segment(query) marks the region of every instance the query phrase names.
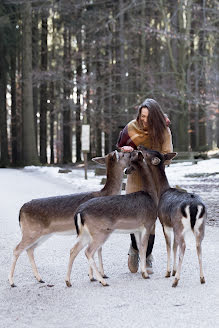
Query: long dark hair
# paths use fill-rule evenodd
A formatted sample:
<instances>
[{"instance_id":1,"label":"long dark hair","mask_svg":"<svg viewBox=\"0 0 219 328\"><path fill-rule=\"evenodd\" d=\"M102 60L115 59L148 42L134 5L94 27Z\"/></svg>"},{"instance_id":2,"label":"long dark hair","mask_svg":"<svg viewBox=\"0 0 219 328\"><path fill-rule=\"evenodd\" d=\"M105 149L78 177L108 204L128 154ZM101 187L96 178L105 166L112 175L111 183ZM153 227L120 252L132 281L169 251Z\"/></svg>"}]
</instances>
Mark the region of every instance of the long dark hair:
<instances>
[{"instance_id":1,"label":"long dark hair","mask_svg":"<svg viewBox=\"0 0 219 328\"><path fill-rule=\"evenodd\" d=\"M138 111L138 113L137 120L140 126L143 127L140 119L142 108L146 107L149 111L147 120L148 132L149 135L151 139L152 145L152 147L161 147L164 141L164 132L167 127L165 117L163 112L159 104L153 99L148 98L139 106Z\"/></svg>"}]
</instances>

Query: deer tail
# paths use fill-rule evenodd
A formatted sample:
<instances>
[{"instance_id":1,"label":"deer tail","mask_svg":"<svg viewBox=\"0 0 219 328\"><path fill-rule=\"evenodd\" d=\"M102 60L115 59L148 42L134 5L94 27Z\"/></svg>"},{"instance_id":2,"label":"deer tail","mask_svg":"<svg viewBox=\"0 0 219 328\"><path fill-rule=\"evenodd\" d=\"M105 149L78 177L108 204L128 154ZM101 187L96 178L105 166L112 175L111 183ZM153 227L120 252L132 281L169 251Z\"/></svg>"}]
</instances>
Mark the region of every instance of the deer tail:
<instances>
[{"instance_id":1,"label":"deer tail","mask_svg":"<svg viewBox=\"0 0 219 328\"><path fill-rule=\"evenodd\" d=\"M76 229L76 230L78 237L80 233L83 225L84 225L84 219L82 217L81 213L79 212L75 214L74 218Z\"/></svg>"}]
</instances>

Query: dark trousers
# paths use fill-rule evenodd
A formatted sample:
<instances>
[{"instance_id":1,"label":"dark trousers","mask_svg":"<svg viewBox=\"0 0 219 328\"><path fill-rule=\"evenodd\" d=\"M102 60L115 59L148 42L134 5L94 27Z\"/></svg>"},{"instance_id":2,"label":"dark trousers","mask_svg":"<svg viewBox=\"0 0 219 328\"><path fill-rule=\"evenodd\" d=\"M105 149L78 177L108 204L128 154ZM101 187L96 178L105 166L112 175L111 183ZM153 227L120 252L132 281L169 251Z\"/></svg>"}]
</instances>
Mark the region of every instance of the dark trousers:
<instances>
[{"instance_id":1,"label":"dark trousers","mask_svg":"<svg viewBox=\"0 0 219 328\"><path fill-rule=\"evenodd\" d=\"M149 237L147 250L146 255L147 258L152 252L154 244L155 237L156 236L151 234ZM132 247L136 250L138 250L137 243L136 245L136 240L134 234L129 235L131 236L131 241Z\"/></svg>"}]
</instances>

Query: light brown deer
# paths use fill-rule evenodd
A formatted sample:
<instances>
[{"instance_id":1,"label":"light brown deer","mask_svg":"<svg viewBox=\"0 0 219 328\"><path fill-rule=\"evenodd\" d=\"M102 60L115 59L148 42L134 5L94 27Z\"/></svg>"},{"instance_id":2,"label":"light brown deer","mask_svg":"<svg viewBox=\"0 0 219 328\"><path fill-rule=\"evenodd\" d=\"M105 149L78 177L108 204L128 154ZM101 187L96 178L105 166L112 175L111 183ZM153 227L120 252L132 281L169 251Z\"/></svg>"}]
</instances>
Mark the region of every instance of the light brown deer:
<instances>
[{"instance_id":1,"label":"light brown deer","mask_svg":"<svg viewBox=\"0 0 219 328\"><path fill-rule=\"evenodd\" d=\"M67 274L65 281L67 286L71 286L70 278L73 262L80 251L88 244L85 253L89 263L95 273L96 277L103 286L107 286L106 282L98 270L94 259L94 255L98 249L102 247L105 242L113 232L134 233L138 245L141 264L142 278L149 278L146 268L146 252L149 235L157 217L157 199L156 190L147 165L143 160L142 154L134 151L131 158L132 165L139 171L142 178L143 187L143 191L123 195L109 196L92 199L81 205L78 209L75 215L75 223L78 234L78 238L75 245L71 250ZM131 172L132 168L126 170L127 174Z\"/></svg>"},{"instance_id":2,"label":"light brown deer","mask_svg":"<svg viewBox=\"0 0 219 328\"><path fill-rule=\"evenodd\" d=\"M206 217L207 216L205 204L198 195L179 190L175 188L170 188L165 172L164 166L164 162L170 160L177 155L175 153L171 153L163 155L158 152L146 149L142 145L137 148L141 150L148 165L151 169L152 174L157 191L159 200L158 211L158 216L163 228L163 230L166 242L167 254L167 268L166 277L170 277L171 271L170 267L171 247L171 230L174 234L174 240L173 247L174 259L172 275L176 277L171 287L176 287L180 278L181 269L186 246L185 239L186 234L190 231L192 231L196 240L196 248L199 262L200 272L200 283L205 283L202 265L202 251L201 244L204 237ZM176 261L177 250L179 246L179 262L177 267Z\"/></svg>"},{"instance_id":3,"label":"light brown deer","mask_svg":"<svg viewBox=\"0 0 219 328\"><path fill-rule=\"evenodd\" d=\"M56 233L69 234L75 233L74 215L79 205L90 199L103 196L119 194L121 191L121 186L125 168L129 162L130 157L130 153L118 153L116 150L103 157L94 158L93 160L101 164L105 164L107 169L107 179L104 187L99 191L79 193L61 196L37 199L32 200L26 203L21 207L19 215L19 221L22 233L22 239L13 252L14 257L9 277L10 286L15 287L13 276L17 260L21 253L26 249L32 268L33 272L37 280L42 283L44 282L39 273L34 258L34 249L51 236ZM103 275L101 249L99 252L100 269ZM89 274L92 279L92 269Z\"/></svg>"}]
</instances>

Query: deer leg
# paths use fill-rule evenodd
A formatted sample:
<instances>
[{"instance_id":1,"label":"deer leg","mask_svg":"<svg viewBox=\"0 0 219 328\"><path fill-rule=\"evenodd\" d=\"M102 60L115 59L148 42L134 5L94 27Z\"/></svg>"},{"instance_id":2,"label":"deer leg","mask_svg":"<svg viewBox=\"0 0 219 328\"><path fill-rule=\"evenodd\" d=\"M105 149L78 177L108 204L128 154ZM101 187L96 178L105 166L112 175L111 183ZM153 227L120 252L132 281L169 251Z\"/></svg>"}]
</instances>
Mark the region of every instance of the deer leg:
<instances>
[{"instance_id":1,"label":"deer leg","mask_svg":"<svg viewBox=\"0 0 219 328\"><path fill-rule=\"evenodd\" d=\"M181 269L184 255L186 246L184 238L182 237L179 244L179 261L178 265L177 270L174 281L172 285L172 287L176 287L178 284L178 282L180 278Z\"/></svg>"},{"instance_id":2,"label":"deer leg","mask_svg":"<svg viewBox=\"0 0 219 328\"><path fill-rule=\"evenodd\" d=\"M136 242L136 244L139 251L140 243L141 236L140 232L135 232L134 234Z\"/></svg>"},{"instance_id":3,"label":"deer leg","mask_svg":"<svg viewBox=\"0 0 219 328\"><path fill-rule=\"evenodd\" d=\"M34 249L35 249L37 245L35 245L31 247L26 250L27 252L27 254L29 258L29 260L31 264L34 275L36 278L38 282L43 283L45 282L41 279L41 278L36 265L34 257Z\"/></svg>"},{"instance_id":4,"label":"deer leg","mask_svg":"<svg viewBox=\"0 0 219 328\"><path fill-rule=\"evenodd\" d=\"M98 256L99 264L99 268L100 274L101 274L103 278L107 279L109 277L105 275L103 266L102 253L102 248L101 246L98 250Z\"/></svg>"},{"instance_id":5,"label":"deer leg","mask_svg":"<svg viewBox=\"0 0 219 328\"><path fill-rule=\"evenodd\" d=\"M99 237L98 235L98 242L97 240L93 240L89 245L85 251L85 254L89 262L89 264L93 270L96 276L98 281L104 286L108 286L108 285L98 270L94 259L94 255L98 248L102 246L102 245L106 240L108 236L104 236L106 235Z\"/></svg>"},{"instance_id":6,"label":"deer leg","mask_svg":"<svg viewBox=\"0 0 219 328\"><path fill-rule=\"evenodd\" d=\"M13 258L13 262L12 265L11 270L8 277L10 285L12 286L10 287L16 287L15 283L14 285L14 280L13 278L16 264L17 260L20 255L22 251L20 253L14 252Z\"/></svg>"},{"instance_id":7,"label":"deer leg","mask_svg":"<svg viewBox=\"0 0 219 328\"><path fill-rule=\"evenodd\" d=\"M96 280L93 276L93 270L91 266L89 266L89 271L88 275L91 282L97 281Z\"/></svg>"},{"instance_id":8,"label":"deer leg","mask_svg":"<svg viewBox=\"0 0 219 328\"><path fill-rule=\"evenodd\" d=\"M172 276L175 276L177 267L176 260L177 262L177 251L178 245L176 241L175 236L174 236L173 251L173 256L174 260L173 263L173 267Z\"/></svg>"},{"instance_id":9,"label":"deer leg","mask_svg":"<svg viewBox=\"0 0 219 328\"><path fill-rule=\"evenodd\" d=\"M196 236L196 248L198 257L200 272L200 280L201 284L204 284L205 282L204 274L203 273L202 258L202 250L200 237L197 234Z\"/></svg>"},{"instance_id":10,"label":"deer leg","mask_svg":"<svg viewBox=\"0 0 219 328\"><path fill-rule=\"evenodd\" d=\"M103 278L108 278L104 273L103 263L102 258L102 248L99 248L98 251L98 255L99 267L99 271ZM93 270L91 266L89 266L89 278L91 282L96 281L96 280L93 276Z\"/></svg>"},{"instance_id":11,"label":"deer leg","mask_svg":"<svg viewBox=\"0 0 219 328\"><path fill-rule=\"evenodd\" d=\"M85 247L88 242L88 241L83 234L78 237L78 240L74 246L70 251L70 256L68 266L67 274L65 280L67 287L71 287L72 286L70 280L70 279L72 268L73 263L75 259L81 250Z\"/></svg>"},{"instance_id":12,"label":"deer leg","mask_svg":"<svg viewBox=\"0 0 219 328\"><path fill-rule=\"evenodd\" d=\"M170 277L171 273L171 228L164 226L163 225L163 230L166 243L167 257L167 269L165 277L167 278Z\"/></svg>"},{"instance_id":13,"label":"deer leg","mask_svg":"<svg viewBox=\"0 0 219 328\"><path fill-rule=\"evenodd\" d=\"M8 277L11 287L16 287L16 285L14 283L14 274L16 263L19 257L23 251L32 245L37 241L40 236L35 237L27 238L24 236L23 236L21 241L16 247L13 252L13 261L12 263L11 270Z\"/></svg>"},{"instance_id":14,"label":"deer leg","mask_svg":"<svg viewBox=\"0 0 219 328\"><path fill-rule=\"evenodd\" d=\"M139 254L140 260L140 264L142 276L145 279L149 279L149 277L148 273L146 269L146 252L148 244L149 237L150 233L147 233L147 229L145 227L140 236Z\"/></svg>"}]
</instances>

